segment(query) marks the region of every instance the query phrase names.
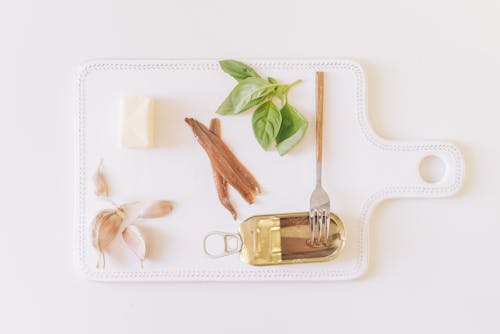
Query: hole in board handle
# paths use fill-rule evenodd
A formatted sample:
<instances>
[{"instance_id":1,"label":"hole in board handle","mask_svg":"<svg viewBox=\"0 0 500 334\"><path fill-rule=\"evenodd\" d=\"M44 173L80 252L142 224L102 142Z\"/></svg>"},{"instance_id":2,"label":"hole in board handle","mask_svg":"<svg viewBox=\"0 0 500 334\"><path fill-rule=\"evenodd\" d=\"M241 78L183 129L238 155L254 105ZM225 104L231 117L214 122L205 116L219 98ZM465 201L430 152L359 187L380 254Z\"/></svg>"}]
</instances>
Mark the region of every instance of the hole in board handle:
<instances>
[{"instance_id":1,"label":"hole in board handle","mask_svg":"<svg viewBox=\"0 0 500 334\"><path fill-rule=\"evenodd\" d=\"M428 155L421 160L419 168L419 173L422 179L426 182L431 184L435 184L440 182L444 180L445 178L447 166L443 159L435 155Z\"/></svg>"}]
</instances>

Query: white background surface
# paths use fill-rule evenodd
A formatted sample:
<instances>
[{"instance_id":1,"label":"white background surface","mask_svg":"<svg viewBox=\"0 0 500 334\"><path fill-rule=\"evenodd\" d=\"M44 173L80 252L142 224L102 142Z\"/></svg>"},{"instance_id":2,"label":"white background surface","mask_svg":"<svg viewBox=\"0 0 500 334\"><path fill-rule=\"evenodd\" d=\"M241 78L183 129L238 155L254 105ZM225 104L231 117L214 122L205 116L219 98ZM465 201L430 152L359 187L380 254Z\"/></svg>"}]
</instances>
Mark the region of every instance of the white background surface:
<instances>
[{"instance_id":1,"label":"white background surface","mask_svg":"<svg viewBox=\"0 0 500 334\"><path fill-rule=\"evenodd\" d=\"M260 329L264 332L417 333L499 333L500 262L499 145L500 103L498 97L500 70L500 3L496 1L324 1L184 1L180 2L164 1L42 1L3 1L0 7L0 88L1 106L0 133L0 200L2 211L0 239L0 333L95 333L254 332ZM324 57L352 57L367 65L369 108L376 130L388 138L455 140L466 155L468 169L464 190L453 199L388 201L376 210L372 227L370 269L362 280L319 284L101 284L80 280L74 269L72 252L73 212L73 132L72 86L75 67L83 60L99 57L177 58L246 57Z\"/></svg>"}]
</instances>

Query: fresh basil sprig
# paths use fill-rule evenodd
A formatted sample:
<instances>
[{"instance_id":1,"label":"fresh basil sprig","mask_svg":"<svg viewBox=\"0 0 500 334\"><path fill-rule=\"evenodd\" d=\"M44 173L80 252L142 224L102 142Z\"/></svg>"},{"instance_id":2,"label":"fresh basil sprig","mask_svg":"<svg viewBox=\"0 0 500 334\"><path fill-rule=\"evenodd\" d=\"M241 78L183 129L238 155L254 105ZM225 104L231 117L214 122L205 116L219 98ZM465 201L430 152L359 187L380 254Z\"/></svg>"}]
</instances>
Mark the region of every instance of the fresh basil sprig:
<instances>
[{"instance_id":1,"label":"fresh basil sprig","mask_svg":"<svg viewBox=\"0 0 500 334\"><path fill-rule=\"evenodd\" d=\"M290 84L281 84L275 78L269 77L265 80L251 67L239 61L233 60L223 60L219 62L223 71L232 76L238 83L218 108L217 113L223 115L235 115L257 106L252 118L252 124L254 135L261 146L266 150L275 140L277 149L280 155L284 155L297 145L303 137L307 129L308 122L288 101L288 93L291 88L300 82L300 79ZM281 107L279 107L273 102L278 99Z\"/></svg>"}]
</instances>

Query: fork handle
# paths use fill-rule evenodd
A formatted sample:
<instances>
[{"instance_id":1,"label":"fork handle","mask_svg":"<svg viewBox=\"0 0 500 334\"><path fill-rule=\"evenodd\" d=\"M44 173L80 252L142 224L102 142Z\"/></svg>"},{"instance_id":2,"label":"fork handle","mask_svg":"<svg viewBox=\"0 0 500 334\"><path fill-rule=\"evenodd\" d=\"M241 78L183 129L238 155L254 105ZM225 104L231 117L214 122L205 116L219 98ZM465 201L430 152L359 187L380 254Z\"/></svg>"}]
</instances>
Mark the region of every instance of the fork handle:
<instances>
[{"instance_id":1,"label":"fork handle","mask_svg":"<svg viewBox=\"0 0 500 334\"><path fill-rule=\"evenodd\" d=\"M321 174L322 152L323 124L324 85L324 72L316 72L316 151L317 173L317 179L320 183L321 179Z\"/></svg>"}]
</instances>

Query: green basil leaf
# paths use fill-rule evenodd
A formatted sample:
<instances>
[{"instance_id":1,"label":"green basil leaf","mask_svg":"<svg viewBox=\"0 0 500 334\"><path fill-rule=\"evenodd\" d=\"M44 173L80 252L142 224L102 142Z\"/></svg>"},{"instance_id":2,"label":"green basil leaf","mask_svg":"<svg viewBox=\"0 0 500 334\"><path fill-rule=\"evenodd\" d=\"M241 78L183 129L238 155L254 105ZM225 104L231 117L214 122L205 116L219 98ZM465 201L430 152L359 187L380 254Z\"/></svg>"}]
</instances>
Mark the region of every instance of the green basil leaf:
<instances>
[{"instance_id":1,"label":"green basil leaf","mask_svg":"<svg viewBox=\"0 0 500 334\"><path fill-rule=\"evenodd\" d=\"M233 106L231 95L229 95L222 103L218 108L216 112L218 114L223 115L227 115L234 114L234 104Z\"/></svg>"},{"instance_id":2,"label":"green basil leaf","mask_svg":"<svg viewBox=\"0 0 500 334\"><path fill-rule=\"evenodd\" d=\"M306 119L293 107L287 103L280 111L281 116L282 120L281 126L279 132L276 137L277 149L280 155L284 155L297 145L303 137L308 127L308 123Z\"/></svg>"},{"instance_id":3,"label":"green basil leaf","mask_svg":"<svg viewBox=\"0 0 500 334\"><path fill-rule=\"evenodd\" d=\"M274 90L274 86L266 81L260 78L256 78L250 77L240 82L233 90L230 94L232 103L234 107L233 109L233 113L238 113L242 112L259 103L266 97L271 94Z\"/></svg>"},{"instance_id":4,"label":"green basil leaf","mask_svg":"<svg viewBox=\"0 0 500 334\"><path fill-rule=\"evenodd\" d=\"M264 96L261 97L257 98L256 98L247 103L248 104L244 106L241 112L243 112L251 108L252 107L257 105L261 103L266 99L268 95Z\"/></svg>"},{"instance_id":5,"label":"green basil leaf","mask_svg":"<svg viewBox=\"0 0 500 334\"><path fill-rule=\"evenodd\" d=\"M254 113L252 119L252 125L255 136L259 143L264 149L268 148L275 138L280 130L282 119L280 111L272 101L267 101L260 106Z\"/></svg>"},{"instance_id":6,"label":"green basil leaf","mask_svg":"<svg viewBox=\"0 0 500 334\"><path fill-rule=\"evenodd\" d=\"M219 62L219 63L223 71L230 75L237 80L240 81L250 77L260 78L257 72L247 65L241 62L234 60L223 60Z\"/></svg>"},{"instance_id":7,"label":"green basil leaf","mask_svg":"<svg viewBox=\"0 0 500 334\"><path fill-rule=\"evenodd\" d=\"M245 111L254 106L259 104L264 101L267 96L273 92L273 86L262 79L256 78L247 78L239 83L217 109L216 113L223 115L237 114Z\"/></svg>"}]
</instances>

